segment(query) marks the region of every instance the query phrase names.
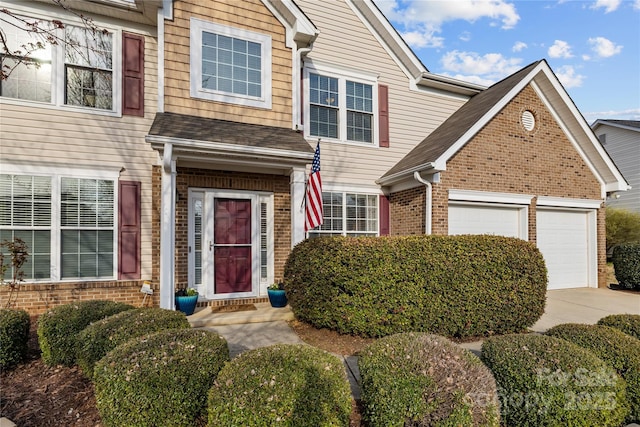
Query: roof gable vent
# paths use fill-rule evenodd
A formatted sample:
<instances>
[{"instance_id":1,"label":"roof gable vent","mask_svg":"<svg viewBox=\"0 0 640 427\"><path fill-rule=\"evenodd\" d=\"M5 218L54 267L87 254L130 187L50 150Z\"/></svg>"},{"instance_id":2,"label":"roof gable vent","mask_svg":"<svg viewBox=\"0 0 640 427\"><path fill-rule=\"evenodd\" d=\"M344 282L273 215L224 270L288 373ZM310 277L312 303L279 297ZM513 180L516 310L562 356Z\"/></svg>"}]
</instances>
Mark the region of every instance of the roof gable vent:
<instances>
[{"instance_id":1,"label":"roof gable vent","mask_svg":"<svg viewBox=\"0 0 640 427\"><path fill-rule=\"evenodd\" d=\"M522 124L525 130L531 132L535 127L535 117L531 111L530 110L526 110L522 113L521 120Z\"/></svg>"}]
</instances>

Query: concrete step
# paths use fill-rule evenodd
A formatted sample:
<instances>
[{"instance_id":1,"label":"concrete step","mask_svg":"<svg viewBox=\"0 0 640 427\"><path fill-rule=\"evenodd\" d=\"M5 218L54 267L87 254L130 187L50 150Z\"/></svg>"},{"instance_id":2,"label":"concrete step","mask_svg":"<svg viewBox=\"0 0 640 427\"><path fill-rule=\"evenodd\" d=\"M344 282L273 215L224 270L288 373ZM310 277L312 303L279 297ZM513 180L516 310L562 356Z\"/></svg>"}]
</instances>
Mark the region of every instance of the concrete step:
<instances>
[{"instance_id":1,"label":"concrete step","mask_svg":"<svg viewBox=\"0 0 640 427\"><path fill-rule=\"evenodd\" d=\"M291 309L288 305L282 308L274 308L268 303L255 303L256 310L229 312L212 312L210 307L204 307L200 308L192 315L187 318L192 327L201 327L240 324L253 323L272 322L282 320L286 321L294 319L294 315Z\"/></svg>"}]
</instances>

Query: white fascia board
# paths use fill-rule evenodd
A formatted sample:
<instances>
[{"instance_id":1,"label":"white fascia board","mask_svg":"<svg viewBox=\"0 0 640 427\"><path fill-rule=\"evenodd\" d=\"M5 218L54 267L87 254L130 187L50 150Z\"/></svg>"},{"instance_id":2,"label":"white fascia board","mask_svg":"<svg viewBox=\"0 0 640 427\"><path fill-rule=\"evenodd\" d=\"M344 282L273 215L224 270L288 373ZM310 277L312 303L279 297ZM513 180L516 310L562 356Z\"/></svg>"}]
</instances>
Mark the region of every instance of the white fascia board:
<instances>
[{"instance_id":1,"label":"white fascia board","mask_svg":"<svg viewBox=\"0 0 640 427\"><path fill-rule=\"evenodd\" d=\"M303 12L290 0L261 0L264 5L285 28L287 33L286 42L287 47L295 49L297 40L308 46L317 38L319 31Z\"/></svg>"},{"instance_id":2,"label":"white fascia board","mask_svg":"<svg viewBox=\"0 0 640 427\"><path fill-rule=\"evenodd\" d=\"M543 66L545 62L541 62L524 78L515 86L479 120L447 150L437 159L437 162L446 162L461 149L493 118L527 85L531 82L533 78L540 70Z\"/></svg>"},{"instance_id":3,"label":"white fascia board","mask_svg":"<svg viewBox=\"0 0 640 427\"><path fill-rule=\"evenodd\" d=\"M585 150L586 147L582 147L579 141L575 139L555 109L544 95L536 82L532 80L532 86L563 131L601 184L603 199L606 195L607 191L627 191L628 186L626 181L600 143L595 134L549 67L543 62L546 66L541 69L574 118L588 140L595 151L608 170L604 173L598 169L597 165L586 155ZM614 177L614 181L608 180L604 177L607 171ZM609 190L606 188L616 188L613 190Z\"/></svg>"},{"instance_id":4,"label":"white fascia board","mask_svg":"<svg viewBox=\"0 0 640 427\"><path fill-rule=\"evenodd\" d=\"M462 201L483 202L509 204L524 205L529 205L534 196L532 195L512 193L506 193L490 192L467 190L462 190L450 189L448 193L448 199L454 201Z\"/></svg>"},{"instance_id":5,"label":"white fascia board","mask_svg":"<svg viewBox=\"0 0 640 427\"><path fill-rule=\"evenodd\" d=\"M241 145L227 144L216 142L196 140L189 140L151 135L147 135L144 140L151 144L154 149L159 149L163 148L165 143L172 144L174 152L178 150L187 152L217 154L246 156L266 158L280 158L303 161L311 161L315 153L303 153L291 150L284 150L260 147L256 147Z\"/></svg>"},{"instance_id":6,"label":"white fascia board","mask_svg":"<svg viewBox=\"0 0 640 427\"><path fill-rule=\"evenodd\" d=\"M565 207L570 208L593 209L597 209L601 207L603 200L582 199L564 198L557 197L539 196L537 199L536 206L551 207Z\"/></svg>"},{"instance_id":7,"label":"white fascia board","mask_svg":"<svg viewBox=\"0 0 640 427\"><path fill-rule=\"evenodd\" d=\"M439 172L446 169L439 169L436 163L428 163L419 165L410 169L399 172L383 178L380 178L374 182L382 186L387 186L392 185L401 181L409 177L413 176L414 172L431 171L434 173Z\"/></svg>"}]
</instances>

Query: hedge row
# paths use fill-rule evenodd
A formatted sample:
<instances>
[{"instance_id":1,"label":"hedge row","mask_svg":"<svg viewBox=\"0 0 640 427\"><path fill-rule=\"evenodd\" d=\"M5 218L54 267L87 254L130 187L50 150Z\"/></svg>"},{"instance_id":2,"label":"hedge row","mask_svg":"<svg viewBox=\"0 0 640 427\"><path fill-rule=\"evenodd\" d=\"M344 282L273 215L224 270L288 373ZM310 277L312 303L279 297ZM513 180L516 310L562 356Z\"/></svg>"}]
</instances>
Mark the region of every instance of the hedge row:
<instances>
[{"instance_id":1,"label":"hedge row","mask_svg":"<svg viewBox=\"0 0 640 427\"><path fill-rule=\"evenodd\" d=\"M501 410L503 421L509 426L527 427L550 426L580 426L619 427L629 412L625 382L615 370L591 352L565 340L549 336L532 334L493 336L483 342L482 349L482 359L493 373L501 400Z\"/></svg>"},{"instance_id":2,"label":"hedge row","mask_svg":"<svg viewBox=\"0 0 640 427\"><path fill-rule=\"evenodd\" d=\"M189 329L190 325L183 312L173 311L157 308L139 308L122 312L106 318L90 325L80 332L77 337L77 364L90 379L93 375L94 365L111 350L132 339L151 333L169 329Z\"/></svg>"},{"instance_id":3,"label":"hedge row","mask_svg":"<svg viewBox=\"0 0 640 427\"><path fill-rule=\"evenodd\" d=\"M29 336L30 324L30 318L28 314L25 310L8 309L0 309L0 371L12 367L25 359L28 347L27 345Z\"/></svg>"},{"instance_id":4,"label":"hedge row","mask_svg":"<svg viewBox=\"0 0 640 427\"><path fill-rule=\"evenodd\" d=\"M207 394L220 370L229 359L229 353L226 341L214 332L191 329L173 329L135 338L115 348L96 364L94 371L94 380L97 405L103 422L106 426L190 426L205 413Z\"/></svg>"},{"instance_id":5,"label":"hedge row","mask_svg":"<svg viewBox=\"0 0 640 427\"><path fill-rule=\"evenodd\" d=\"M616 329L606 326L578 324L562 324L550 329L546 334L557 338L564 339L590 351L614 368L617 373L627 382L627 394L630 407L630 411L626 422L640 421L640 341Z\"/></svg>"},{"instance_id":6,"label":"hedge row","mask_svg":"<svg viewBox=\"0 0 640 427\"><path fill-rule=\"evenodd\" d=\"M534 245L519 239L494 236L406 236L402 237L358 238L331 237L304 240L292 250L285 267L285 287L290 304L297 318L321 328L329 328L341 333L375 337L410 331L429 332L452 337L476 336L519 332L534 324L544 312L547 281L546 269L542 255Z\"/></svg>"},{"instance_id":7,"label":"hedge row","mask_svg":"<svg viewBox=\"0 0 640 427\"><path fill-rule=\"evenodd\" d=\"M612 260L613 262L615 272L615 276L621 286L628 288L636 289L640 290L640 242L636 243L628 243L620 245L614 248Z\"/></svg>"},{"instance_id":8,"label":"hedge row","mask_svg":"<svg viewBox=\"0 0 640 427\"><path fill-rule=\"evenodd\" d=\"M43 360L45 364L52 366L60 364L71 367L76 361L76 352L77 334L92 323L120 312L133 309L133 306L112 301L98 300L90 300L58 306L47 311L39 317L37 332Z\"/></svg>"},{"instance_id":9,"label":"hedge row","mask_svg":"<svg viewBox=\"0 0 640 427\"><path fill-rule=\"evenodd\" d=\"M620 314L616 315L610 315L603 318L598 321L598 324L604 326L609 326L617 329L635 338L640 340L640 315L628 314Z\"/></svg>"},{"instance_id":10,"label":"hedge row","mask_svg":"<svg viewBox=\"0 0 640 427\"><path fill-rule=\"evenodd\" d=\"M223 426L241 426L268 427L276 425L286 427L348 427L351 410L351 395L343 364L338 358L319 349L305 345L276 345L245 352L234 359L220 371L214 386L210 391L208 401L208 425L212 427Z\"/></svg>"},{"instance_id":11,"label":"hedge row","mask_svg":"<svg viewBox=\"0 0 640 427\"><path fill-rule=\"evenodd\" d=\"M358 363L362 381L362 400L365 418L369 427L386 426L499 426L500 422L498 399L495 381L491 373L476 356L443 337L422 333L403 333L382 338L362 350Z\"/></svg>"}]
</instances>

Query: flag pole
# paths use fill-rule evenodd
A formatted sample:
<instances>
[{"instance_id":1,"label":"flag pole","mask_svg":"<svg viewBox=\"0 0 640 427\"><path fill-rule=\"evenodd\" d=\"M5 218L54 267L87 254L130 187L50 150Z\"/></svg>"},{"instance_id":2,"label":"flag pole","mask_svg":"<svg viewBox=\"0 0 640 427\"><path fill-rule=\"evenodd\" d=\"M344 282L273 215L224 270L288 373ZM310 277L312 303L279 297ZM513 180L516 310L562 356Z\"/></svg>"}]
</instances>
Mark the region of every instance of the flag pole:
<instances>
[{"instance_id":1,"label":"flag pole","mask_svg":"<svg viewBox=\"0 0 640 427\"><path fill-rule=\"evenodd\" d=\"M305 185L304 192L305 196L304 196L300 207L300 211L302 212L306 204L308 184L308 175L305 180ZM320 144L321 138L319 137L317 141L318 146Z\"/></svg>"}]
</instances>

